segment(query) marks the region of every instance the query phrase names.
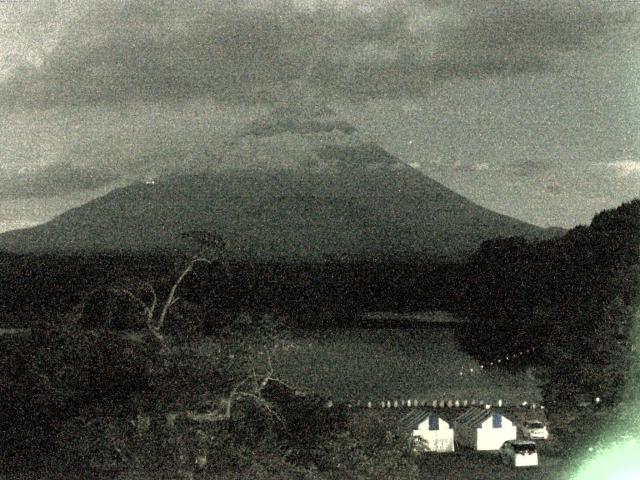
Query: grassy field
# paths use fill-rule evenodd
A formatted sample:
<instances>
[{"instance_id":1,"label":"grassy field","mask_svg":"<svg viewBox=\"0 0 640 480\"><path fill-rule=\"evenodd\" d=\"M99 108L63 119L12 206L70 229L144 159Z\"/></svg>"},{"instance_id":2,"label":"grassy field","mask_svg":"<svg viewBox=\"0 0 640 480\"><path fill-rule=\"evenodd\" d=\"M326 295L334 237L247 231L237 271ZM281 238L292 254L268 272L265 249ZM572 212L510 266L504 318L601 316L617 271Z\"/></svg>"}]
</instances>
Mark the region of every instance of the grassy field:
<instances>
[{"instance_id":1,"label":"grassy field","mask_svg":"<svg viewBox=\"0 0 640 480\"><path fill-rule=\"evenodd\" d=\"M315 392L339 401L359 402L411 399L426 400L430 405L433 400L482 400L495 403L499 398L509 404L518 404L523 401L540 403L541 395L538 386L523 372L511 373L494 369L481 369L479 363L461 350L450 328L442 324L412 329L366 328L310 330L299 331L294 341L295 347L278 354L274 361L278 375L297 387Z\"/></svg>"}]
</instances>

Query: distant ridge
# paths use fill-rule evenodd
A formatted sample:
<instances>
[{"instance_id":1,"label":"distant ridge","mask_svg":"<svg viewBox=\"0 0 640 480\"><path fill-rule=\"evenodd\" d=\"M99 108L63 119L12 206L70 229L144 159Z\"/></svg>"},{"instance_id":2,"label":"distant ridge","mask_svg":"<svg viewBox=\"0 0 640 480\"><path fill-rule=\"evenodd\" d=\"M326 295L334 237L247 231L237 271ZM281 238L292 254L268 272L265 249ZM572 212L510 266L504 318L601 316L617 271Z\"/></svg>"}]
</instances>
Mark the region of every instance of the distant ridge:
<instances>
[{"instance_id":1,"label":"distant ridge","mask_svg":"<svg viewBox=\"0 0 640 480\"><path fill-rule=\"evenodd\" d=\"M548 239L560 237L564 235L568 232L568 230L560 227L548 227L543 229L542 235L542 239Z\"/></svg>"}]
</instances>

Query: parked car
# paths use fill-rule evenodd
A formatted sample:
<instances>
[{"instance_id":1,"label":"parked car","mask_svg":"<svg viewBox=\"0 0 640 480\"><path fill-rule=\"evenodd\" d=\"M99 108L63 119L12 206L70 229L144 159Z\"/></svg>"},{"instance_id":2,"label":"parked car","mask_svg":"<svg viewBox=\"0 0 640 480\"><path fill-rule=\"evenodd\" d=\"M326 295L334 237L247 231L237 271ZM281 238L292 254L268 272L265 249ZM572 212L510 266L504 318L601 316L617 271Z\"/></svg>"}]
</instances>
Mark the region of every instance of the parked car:
<instances>
[{"instance_id":1,"label":"parked car","mask_svg":"<svg viewBox=\"0 0 640 480\"><path fill-rule=\"evenodd\" d=\"M505 465L516 467L523 467L538 466L538 455L535 442L528 440L510 440L503 443L499 451L502 461Z\"/></svg>"},{"instance_id":2,"label":"parked car","mask_svg":"<svg viewBox=\"0 0 640 480\"><path fill-rule=\"evenodd\" d=\"M525 421L522 426L522 431L524 438L529 439L536 439L547 440L549 437L549 433L548 429L546 425L539 421Z\"/></svg>"}]
</instances>

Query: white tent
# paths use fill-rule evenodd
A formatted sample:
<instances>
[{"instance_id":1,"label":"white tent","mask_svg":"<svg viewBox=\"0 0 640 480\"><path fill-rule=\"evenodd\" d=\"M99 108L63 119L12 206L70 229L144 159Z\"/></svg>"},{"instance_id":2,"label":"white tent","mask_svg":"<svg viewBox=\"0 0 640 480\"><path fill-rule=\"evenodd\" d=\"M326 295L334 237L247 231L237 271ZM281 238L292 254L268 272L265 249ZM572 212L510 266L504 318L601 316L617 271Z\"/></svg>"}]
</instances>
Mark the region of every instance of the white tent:
<instances>
[{"instance_id":1,"label":"white tent","mask_svg":"<svg viewBox=\"0 0 640 480\"><path fill-rule=\"evenodd\" d=\"M433 412L419 409L415 409L401 419L398 426L402 431L411 433L409 440L410 444L410 451L415 453L428 452L450 452L454 451L454 432L448 423Z\"/></svg>"},{"instance_id":2,"label":"white tent","mask_svg":"<svg viewBox=\"0 0 640 480\"><path fill-rule=\"evenodd\" d=\"M515 424L500 413L489 409L471 408L464 413L455 420L454 425L456 433L456 442L460 444L476 450L498 450L506 440L513 440L517 438L517 428Z\"/></svg>"}]
</instances>

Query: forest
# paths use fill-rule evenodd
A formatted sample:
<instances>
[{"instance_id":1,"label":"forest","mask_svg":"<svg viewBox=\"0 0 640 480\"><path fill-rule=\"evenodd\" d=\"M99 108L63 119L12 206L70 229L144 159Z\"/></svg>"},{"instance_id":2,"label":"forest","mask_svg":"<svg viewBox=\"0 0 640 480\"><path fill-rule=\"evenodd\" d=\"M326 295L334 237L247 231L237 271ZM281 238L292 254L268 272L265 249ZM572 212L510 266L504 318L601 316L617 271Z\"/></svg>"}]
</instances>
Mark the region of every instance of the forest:
<instances>
[{"instance_id":1,"label":"forest","mask_svg":"<svg viewBox=\"0 0 640 480\"><path fill-rule=\"evenodd\" d=\"M578 226L559 238L530 244L519 238L487 240L460 271L461 278L457 292L449 292L449 310L474 320L460 329L460 340L476 354L487 358L500 353L494 346L505 344L501 339L509 339L509 346L543 345L542 354L537 358L554 380L554 389L548 394L558 401L569 400L579 392L601 397L606 403L619 401L625 376L629 370L634 338L632 328L637 317L640 294L640 200L634 200L617 208L597 214L589 226Z\"/></svg>"}]
</instances>

